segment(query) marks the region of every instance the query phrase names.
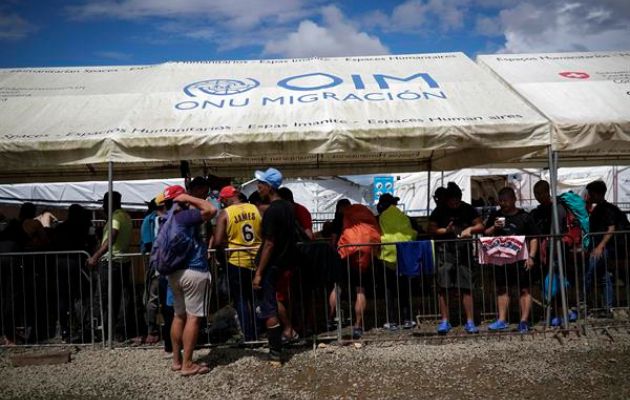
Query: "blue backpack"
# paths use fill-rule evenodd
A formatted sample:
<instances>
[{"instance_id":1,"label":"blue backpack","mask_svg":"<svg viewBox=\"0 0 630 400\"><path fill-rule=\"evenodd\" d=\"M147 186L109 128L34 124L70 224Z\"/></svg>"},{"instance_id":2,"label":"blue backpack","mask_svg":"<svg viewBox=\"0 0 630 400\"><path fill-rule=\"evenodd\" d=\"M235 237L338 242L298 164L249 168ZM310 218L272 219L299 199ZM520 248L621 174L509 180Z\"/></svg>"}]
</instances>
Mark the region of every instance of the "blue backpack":
<instances>
[{"instance_id":1,"label":"blue backpack","mask_svg":"<svg viewBox=\"0 0 630 400\"><path fill-rule=\"evenodd\" d=\"M179 270L187 268L187 264L190 259L194 245L191 229L176 223L174 218L177 206L174 206L168 213L165 223L161 226L157 237L151 250L149 263L151 268L155 268L160 275L169 275Z\"/></svg>"}]
</instances>

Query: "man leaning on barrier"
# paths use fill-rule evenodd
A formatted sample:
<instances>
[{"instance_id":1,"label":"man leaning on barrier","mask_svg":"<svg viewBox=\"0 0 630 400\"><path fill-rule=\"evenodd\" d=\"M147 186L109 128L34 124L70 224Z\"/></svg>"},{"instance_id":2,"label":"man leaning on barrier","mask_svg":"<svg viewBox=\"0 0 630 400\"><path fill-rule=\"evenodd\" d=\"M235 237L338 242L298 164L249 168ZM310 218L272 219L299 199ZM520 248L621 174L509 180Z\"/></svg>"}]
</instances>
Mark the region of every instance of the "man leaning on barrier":
<instances>
[{"instance_id":1,"label":"man leaning on barrier","mask_svg":"<svg viewBox=\"0 0 630 400\"><path fill-rule=\"evenodd\" d=\"M131 261L120 255L128 252L131 239L132 229L131 219L128 213L121 208L121 193L114 191L112 195L112 247L111 251L112 257L112 293L113 313L112 318L115 322L122 302L123 290L131 285ZM96 251L87 261L87 266L93 268L98 267L98 272L100 279L100 291L101 305L103 312L102 326L107 326L108 316L108 264L107 255L110 251L109 246L109 221L106 221L100 246ZM108 211L109 203L109 196L106 192L102 201L103 210ZM108 337L114 332L107 332Z\"/></svg>"},{"instance_id":2,"label":"man leaning on barrier","mask_svg":"<svg viewBox=\"0 0 630 400\"><path fill-rule=\"evenodd\" d=\"M478 329L474 322L472 290L473 284L471 265L472 259L470 243L463 240L471 238L473 234L482 232L484 227L480 216L474 208L468 203L461 201L462 195L461 189L454 182L449 182L446 190L443 194L444 202L433 211L429 219L429 232L437 239L443 239L447 241L440 243L436 242L436 255L438 267L439 305L442 319L437 328L438 333L446 335L452 328L449 320L448 289L458 289L461 293L463 305L467 320L464 328L467 333L477 333Z\"/></svg>"},{"instance_id":3,"label":"man leaning on barrier","mask_svg":"<svg viewBox=\"0 0 630 400\"><path fill-rule=\"evenodd\" d=\"M593 204L594 208L590 215L589 221L593 239L587 272L585 278L585 292L589 290L594 281L600 282L603 287L603 301L606 315L610 313L613 305L613 281L609 268L610 260L625 256L625 240L615 240L615 232L628 229L630 225L626 216L617 206L605 200L605 196L607 189L606 184L602 181L594 181L585 186L588 193L588 201Z\"/></svg>"}]
</instances>

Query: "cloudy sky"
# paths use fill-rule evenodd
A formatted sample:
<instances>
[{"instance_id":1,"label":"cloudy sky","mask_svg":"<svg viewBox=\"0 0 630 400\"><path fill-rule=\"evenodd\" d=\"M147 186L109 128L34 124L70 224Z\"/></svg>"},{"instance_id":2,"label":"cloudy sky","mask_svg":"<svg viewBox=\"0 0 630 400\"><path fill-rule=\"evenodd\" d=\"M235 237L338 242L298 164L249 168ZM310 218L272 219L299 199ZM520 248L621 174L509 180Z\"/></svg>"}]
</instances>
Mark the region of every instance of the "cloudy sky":
<instances>
[{"instance_id":1,"label":"cloudy sky","mask_svg":"<svg viewBox=\"0 0 630 400\"><path fill-rule=\"evenodd\" d=\"M52 0L45 1L0 0L0 67L135 64L144 64L178 60L243 59L321 56L364 55L462 51L473 57L478 54L501 52L517 53L532 52L605 50L630 50L630 0L411 0L399 1L349 0L345 1L301 0Z\"/></svg>"}]
</instances>

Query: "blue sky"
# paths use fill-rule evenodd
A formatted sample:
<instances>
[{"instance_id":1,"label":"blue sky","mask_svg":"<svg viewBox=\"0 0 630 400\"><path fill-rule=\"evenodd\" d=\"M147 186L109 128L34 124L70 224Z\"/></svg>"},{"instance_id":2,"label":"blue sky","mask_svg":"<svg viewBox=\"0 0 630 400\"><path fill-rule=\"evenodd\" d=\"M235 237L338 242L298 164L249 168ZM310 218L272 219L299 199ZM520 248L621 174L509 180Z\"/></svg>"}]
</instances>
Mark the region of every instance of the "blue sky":
<instances>
[{"instance_id":1,"label":"blue sky","mask_svg":"<svg viewBox=\"0 0 630 400\"><path fill-rule=\"evenodd\" d=\"M463 51L472 57L481 53L509 52L513 53L532 52L605 50L630 50L630 0L406 0L402 1L246 0L104 0L41 1L0 0L0 67L136 64L147 64L178 60L243 59L320 56L365 55Z\"/></svg>"}]
</instances>

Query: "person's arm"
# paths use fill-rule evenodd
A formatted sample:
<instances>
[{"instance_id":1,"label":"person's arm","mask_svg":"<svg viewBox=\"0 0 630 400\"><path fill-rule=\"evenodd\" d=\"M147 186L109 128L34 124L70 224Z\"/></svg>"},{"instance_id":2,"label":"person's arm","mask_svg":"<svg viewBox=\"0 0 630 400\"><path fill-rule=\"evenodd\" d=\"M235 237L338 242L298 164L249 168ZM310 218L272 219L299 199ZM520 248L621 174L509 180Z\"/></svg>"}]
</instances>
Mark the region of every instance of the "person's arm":
<instances>
[{"instance_id":1,"label":"person's arm","mask_svg":"<svg viewBox=\"0 0 630 400\"><path fill-rule=\"evenodd\" d=\"M448 234L451 230L452 232L453 224L451 221L445 228L439 228L438 224L434 221L430 221L428 227L429 233L438 236L442 236Z\"/></svg>"},{"instance_id":2,"label":"person's arm","mask_svg":"<svg viewBox=\"0 0 630 400\"><path fill-rule=\"evenodd\" d=\"M262 276L266 268L274 248L274 242L272 238L265 238L262 246L260 258L258 264L252 284L254 289L260 289L261 287Z\"/></svg>"},{"instance_id":3,"label":"person's arm","mask_svg":"<svg viewBox=\"0 0 630 400\"><path fill-rule=\"evenodd\" d=\"M477 217L472 221L472 225L469 227L463 230L460 235L462 238L466 238L470 237L474 234L484 232L484 227L483 222L481 217Z\"/></svg>"},{"instance_id":4,"label":"person's arm","mask_svg":"<svg viewBox=\"0 0 630 400\"><path fill-rule=\"evenodd\" d=\"M199 210L201 214L202 219L205 221L212 219L217 212L216 208L213 204L206 200L197 198L184 193L176 197L173 201L180 202L185 202L190 204Z\"/></svg>"},{"instance_id":5,"label":"person's arm","mask_svg":"<svg viewBox=\"0 0 630 400\"><path fill-rule=\"evenodd\" d=\"M106 239L91 257L87 259L87 267L95 267L98 263L100 259L108 250L109 245L109 241ZM116 229L112 229L112 243L116 242L119 231Z\"/></svg>"},{"instance_id":6,"label":"person's arm","mask_svg":"<svg viewBox=\"0 0 630 400\"><path fill-rule=\"evenodd\" d=\"M225 244L226 240L227 218L227 212L224 210L222 210L217 217L215 229L212 237L211 244L211 248L217 248Z\"/></svg>"},{"instance_id":7,"label":"person's arm","mask_svg":"<svg viewBox=\"0 0 630 400\"><path fill-rule=\"evenodd\" d=\"M528 271L529 270L534 267L536 257L538 250L538 239L536 238L531 238L529 241L529 254L528 258L525 263L525 267Z\"/></svg>"},{"instance_id":8,"label":"person's arm","mask_svg":"<svg viewBox=\"0 0 630 400\"><path fill-rule=\"evenodd\" d=\"M593 250L591 254L592 257L597 258L601 257L603 254L607 244L612 238L615 231L615 225L610 225L609 227L608 225L607 233L603 236L601 241L599 243Z\"/></svg>"}]
</instances>

